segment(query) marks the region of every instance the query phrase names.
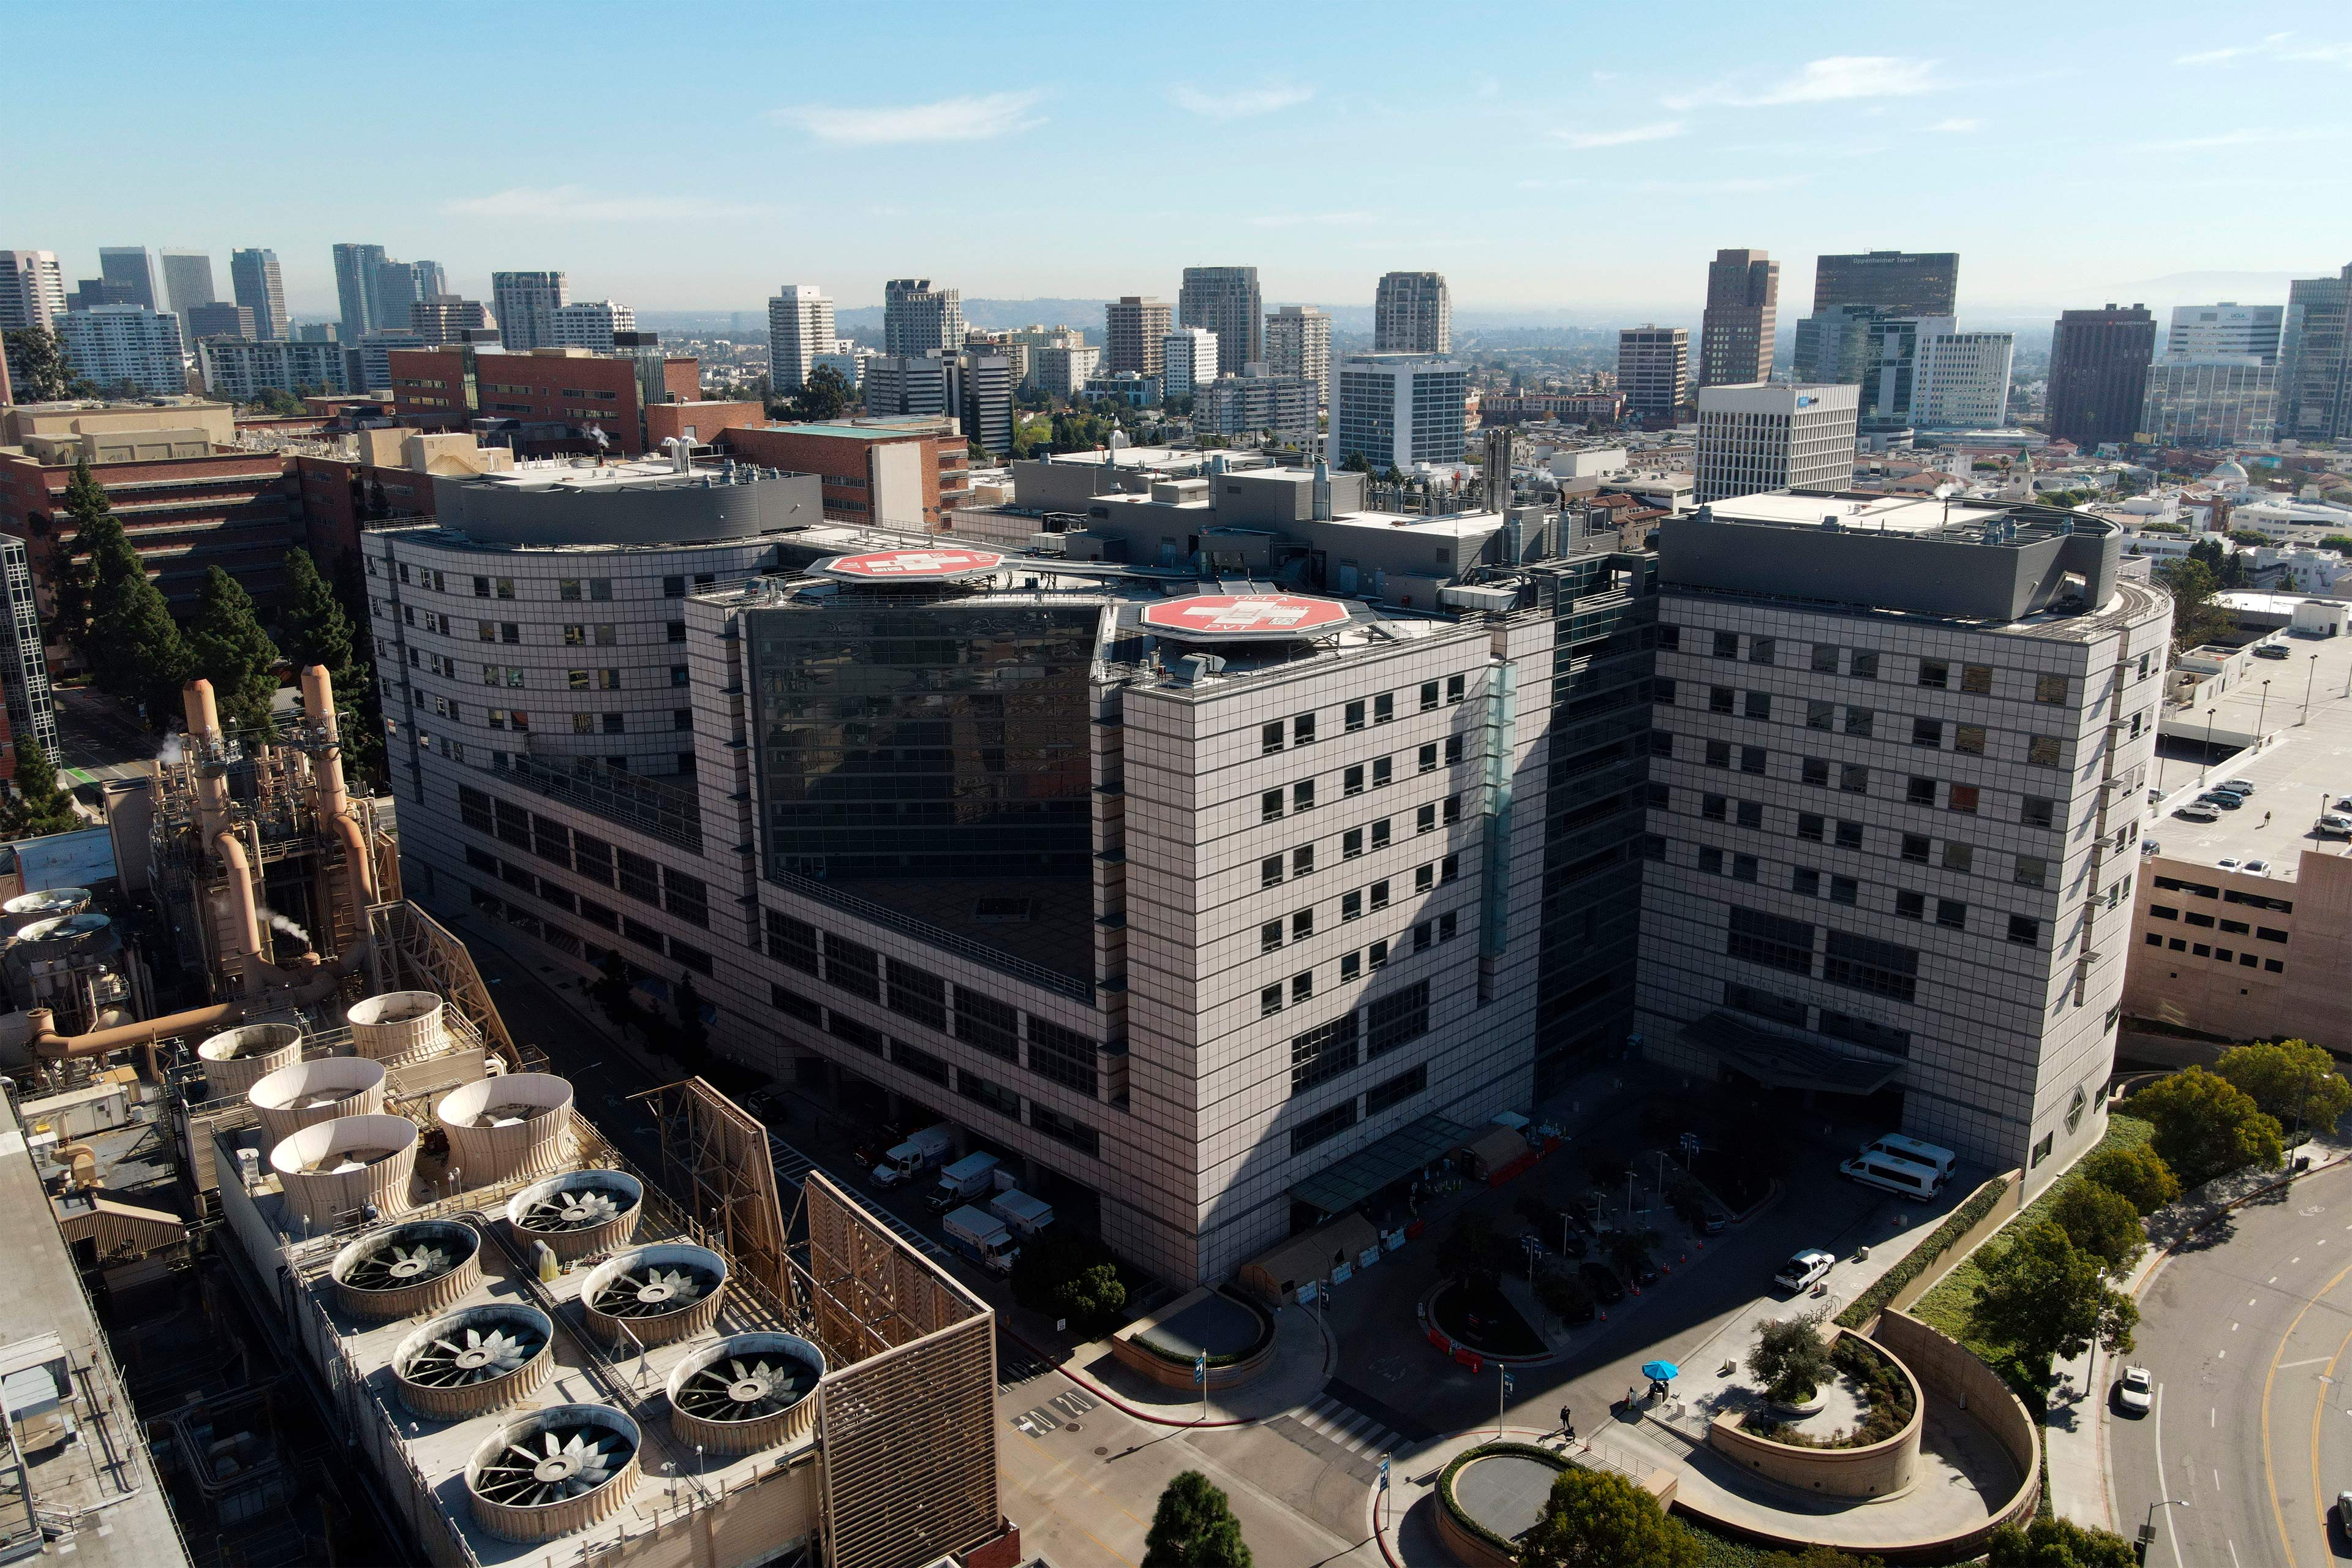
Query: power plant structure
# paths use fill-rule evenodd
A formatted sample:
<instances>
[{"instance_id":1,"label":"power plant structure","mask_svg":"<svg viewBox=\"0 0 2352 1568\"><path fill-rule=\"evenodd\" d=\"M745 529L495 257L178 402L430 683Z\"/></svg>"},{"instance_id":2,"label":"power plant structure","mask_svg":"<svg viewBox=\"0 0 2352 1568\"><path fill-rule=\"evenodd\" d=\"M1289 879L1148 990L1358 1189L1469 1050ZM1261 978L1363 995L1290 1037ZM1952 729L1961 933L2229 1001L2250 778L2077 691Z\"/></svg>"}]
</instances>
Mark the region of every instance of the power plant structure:
<instances>
[{"instance_id":1,"label":"power plant structure","mask_svg":"<svg viewBox=\"0 0 2352 1568\"><path fill-rule=\"evenodd\" d=\"M15 1080L1 1110L29 1123L25 1177L47 1184L62 1243L96 1235L102 1274L131 1265L126 1246L197 1256L259 1334L261 1361L310 1404L385 1531L382 1559L449 1565L604 1563L701 1568L798 1563L851 1568L1015 1568L1021 1542L998 1505L993 1413L995 1323L989 1305L817 1173L780 1184L766 1129L698 1078L649 1093L664 1168L641 1172L581 1112L572 1085L509 1031L463 942L403 896L392 826L346 788L331 688L318 668L302 672L302 717L265 736L226 730L206 682L185 689L186 734L144 779L110 784L106 801L120 887L49 889L10 900L0 921L0 964L19 1010L0 1025L0 1068ZM233 1392L161 1420L155 1446L115 1437L219 1522L293 1501L294 1456L268 1457L266 1433L216 1437L208 1412L246 1409ZM107 1199L108 1138L167 1153L178 1213ZM52 1509L70 1474L62 1463L27 1468L44 1519L130 1518L105 1491ZM189 1554L170 1531L143 1543L142 1565ZM91 1321L89 1354L121 1384ZM216 1449L251 1466L232 1475L205 1458ZM100 1424L112 1405L84 1399L79 1417ZM108 1563L107 1547L81 1530L79 1548Z\"/></svg>"}]
</instances>

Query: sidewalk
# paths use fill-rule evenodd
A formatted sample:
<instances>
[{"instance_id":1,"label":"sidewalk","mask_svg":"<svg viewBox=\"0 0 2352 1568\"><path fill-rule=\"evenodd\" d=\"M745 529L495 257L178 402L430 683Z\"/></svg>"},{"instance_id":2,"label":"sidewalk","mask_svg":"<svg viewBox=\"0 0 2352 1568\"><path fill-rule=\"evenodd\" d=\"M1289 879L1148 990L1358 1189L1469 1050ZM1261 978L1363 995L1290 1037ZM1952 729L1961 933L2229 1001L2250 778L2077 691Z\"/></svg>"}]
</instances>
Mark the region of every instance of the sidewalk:
<instances>
[{"instance_id":1,"label":"sidewalk","mask_svg":"<svg viewBox=\"0 0 2352 1568\"><path fill-rule=\"evenodd\" d=\"M1246 1385L1211 1392L1204 1402L1198 1391L1157 1384L1118 1363L1106 1338L1078 1344L1055 1363L1056 1370L1135 1419L1174 1427L1226 1426L1254 1424L1304 1408L1317 1398L1337 1365L1336 1343L1309 1307L1291 1306L1276 1310L1276 1355L1270 1371ZM1047 1362L1055 1360L1049 1351L1031 1343L1000 1313L1000 1325Z\"/></svg>"},{"instance_id":2,"label":"sidewalk","mask_svg":"<svg viewBox=\"0 0 2352 1568\"><path fill-rule=\"evenodd\" d=\"M2052 1506L2057 1513L2075 1522L2116 1531L2106 1456L2106 1424L2112 1417L2105 1390L2120 1373L2120 1363L2095 1344L2084 1355L2054 1367L2057 1381L2043 1429ZM2136 1300L2176 1249L2219 1216L2276 1187L2352 1159L2352 1142L2315 1137L2290 1151L2286 1172L2242 1170L2213 1180L2147 1219L2151 1247L2119 1289ZM2293 1171L2294 1158L2307 1154L2313 1162L2306 1172Z\"/></svg>"}]
</instances>

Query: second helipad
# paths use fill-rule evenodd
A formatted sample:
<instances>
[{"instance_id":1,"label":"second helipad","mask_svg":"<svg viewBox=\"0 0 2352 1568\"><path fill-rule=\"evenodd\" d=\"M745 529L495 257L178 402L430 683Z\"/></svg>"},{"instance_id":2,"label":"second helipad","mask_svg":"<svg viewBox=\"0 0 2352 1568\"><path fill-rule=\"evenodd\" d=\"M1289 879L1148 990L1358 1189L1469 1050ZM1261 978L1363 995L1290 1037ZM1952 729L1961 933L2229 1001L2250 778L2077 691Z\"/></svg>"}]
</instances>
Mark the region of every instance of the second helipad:
<instances>
[{"instance_id":1,"label":"second helipad","mask_svg":"<svg viewBox=\"0 0 2352 1568\"><path fill-rule=\"evenodd\" d=\"M811 570L840 580L863 583L919 583L953 581L986 575L1002 566L1004 557L993 552L952 548L884 551L832 557L817 562Z\"/></svg>"},{"instance_id":2,"label":"second helipad","mask_svg":"<svg viewBox=\"0 0 2352 1568\"><path fill-rule=\"evenodd\" d=\"M1336 600L1290 595L1202 595L1148 605L1140 614L1141 624L1156 634L1179 640L1219 642L1302 639L1338 629L1351 619L1349 606Z\"/></svg>"}]
</instances>

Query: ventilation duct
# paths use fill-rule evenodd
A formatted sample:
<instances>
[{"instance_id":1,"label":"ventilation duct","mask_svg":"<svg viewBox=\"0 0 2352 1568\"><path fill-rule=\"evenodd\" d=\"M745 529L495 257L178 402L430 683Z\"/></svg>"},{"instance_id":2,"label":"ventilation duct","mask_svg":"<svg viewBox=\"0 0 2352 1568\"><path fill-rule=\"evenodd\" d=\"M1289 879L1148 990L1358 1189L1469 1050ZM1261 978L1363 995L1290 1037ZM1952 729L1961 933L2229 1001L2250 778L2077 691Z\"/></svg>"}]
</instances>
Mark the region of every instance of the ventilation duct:
<instances>
[{"instance_id":1,"label":"ventilation duct","mask_svg":"<svg viewBox=\"0 0 2352 1568\"><path fill-rule=\"evenodd\" d=\"M625 1243L635 1231L642 1210L643 1187L636 1178L617 1171L593 1169L571 1173L529 1185L508 1202L505 1213L510 1228L524 1245L544 1241L559 1260L567 1261L608 1251Z\"/></svg>"},{"instance_id":2,"label":"ventilation duct","mask_svg":"<svg viewBox=\"0 0 2352 1568\"><path fill-rule=\"evenodd\" d=\"M429 992L390 992L355 1004L347 1014L356 1053L391 1065L433 1056L446 1048L446 1037L442 1023L442 999Z\"/></svg>"},{"instance_id":3,"label":"ventilation duct","mask_svg":"<svg viewBox=\"0 0 2352 1568\"><path fill-rule=\"evenodd\" d=\"M339 1306L354 1317L385 1321L445 1309L479 1286L481 1236L470 1226L457 1221L416 1221L379 1229L352 1242L338 1253L330 1268Z\"/></svg>"},{"instance_id":4,"label":"ventilation duct","mask_svg":"<svg viewBox=\"0 0 2352 1568\"><path fill-rule=\"evenodd\" d=\"M254 1083L247 1093L265 1132L267 1145L272 1147L311 1125L344 1117L376 1114L382 1110L385 1073L383 1064L362 1058L331 1057L280 1068Z\"/></svg>"},{"instance_id":5,"label":"ventilation duct","mask_svg":"<svg viewBox=\"0 0 2352 1568\"><path fill-rule=\"evenodd\" d=\"M306 1128L275 1144L268 1158L287 1201L301 1219L308 1233L331 1229L341 1216L373 1206L377 1215L389 1216L405 1212L418 1140L416 1126L403 1117L381 1113L340 1118Z\"/></svg>"}]
</instances>

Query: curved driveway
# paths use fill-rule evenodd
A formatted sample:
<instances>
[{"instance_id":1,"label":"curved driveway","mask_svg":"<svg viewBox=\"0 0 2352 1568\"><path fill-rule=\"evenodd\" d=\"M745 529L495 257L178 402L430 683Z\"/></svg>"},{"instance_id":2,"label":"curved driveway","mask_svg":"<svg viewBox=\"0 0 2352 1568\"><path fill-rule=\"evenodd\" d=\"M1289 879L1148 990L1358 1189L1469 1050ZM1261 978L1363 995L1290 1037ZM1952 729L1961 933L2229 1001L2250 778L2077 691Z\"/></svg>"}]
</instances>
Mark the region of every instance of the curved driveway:
<instances>
[{"instance_id":1,"label":"curved driveway","mask_svg":"<svg viewBox=\"0 0 2352 1568\"><path fill-rule=\"evenodd\" d=\"M2352 1551L2326 1511L2337 1491L2352 1489L2352 1166L2315 1173L2242 1208L2158 1268L2139 1297L2143 1319L2132 1361L2149 1367L2158 1392L2154 1412L2138 1420L2116 1415L2108 1387L2094 1393L2106 1402L2108 1462L2117 1525L2128 1536L2137 1532L2158 1498L2184 1499L2188 1506L2160 1509L2148 1563L2170 1568L2312 1568L2352 1558Z\"/></svg>"}]
</instances>

